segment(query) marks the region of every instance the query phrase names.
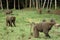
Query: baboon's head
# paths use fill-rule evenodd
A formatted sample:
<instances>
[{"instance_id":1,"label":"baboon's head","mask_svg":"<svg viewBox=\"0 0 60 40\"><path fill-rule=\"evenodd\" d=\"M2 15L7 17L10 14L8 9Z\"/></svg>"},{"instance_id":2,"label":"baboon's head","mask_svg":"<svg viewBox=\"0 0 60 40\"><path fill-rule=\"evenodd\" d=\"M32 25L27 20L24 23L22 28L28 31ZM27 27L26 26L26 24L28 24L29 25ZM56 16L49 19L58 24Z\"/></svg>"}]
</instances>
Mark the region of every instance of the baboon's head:
<instances>
[{"instance_id":1,"label":"baboon's head","mask_svg":"<svg viewBox=\"0 0 60 40\"><path fill-rule=\"evenodd\" d=\"M44 20L43 18L42 22L46 22L45 18Z\"/></svg>"},{"instance_id":2,"label":"baboon's head","mask_svg":"<svg viewBox=\"0 0 60 40\"><path fill-rule=\"evenodd\" d=\"M50 10L46 11L49 13L50 13Z\"/></svg>"},{"instance_id":3,"label":"baboon's head","mask_svg":"<svg viewBox=\"0 0 60 40\"><path fill-rule=\"evenodd\" d=\"M56 21L53 19L50 20L50 21L52 25L56 24Z\"/></svg>"}]
</instances>

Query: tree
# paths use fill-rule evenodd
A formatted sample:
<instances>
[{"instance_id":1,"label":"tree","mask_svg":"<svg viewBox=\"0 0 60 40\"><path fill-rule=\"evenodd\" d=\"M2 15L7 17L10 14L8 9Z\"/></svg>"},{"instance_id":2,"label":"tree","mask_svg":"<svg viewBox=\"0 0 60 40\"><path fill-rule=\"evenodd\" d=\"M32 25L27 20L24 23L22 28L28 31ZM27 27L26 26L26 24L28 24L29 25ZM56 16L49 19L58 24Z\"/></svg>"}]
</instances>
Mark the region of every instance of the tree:
<instances>
[{"instance_id":1,"label":"tree","mask_svg":"<svg viewBox=\"0 0 60 40\"><path fill-rule=\"evenodd\" d=\"M9 9L8 0L6 0L7 4L7 9Z\"/></svg>"},{"instance_id":2,"label":"tree","mask_svg":"<svg viewBox=\"0 0 60 40\"><path fill-rule=\"evenodd\" d=\"M50 0L50 7L49 7L51 10L52 0Z\"/></svg>"},{"instance_id":3,"label":"tree","mask_svg":"<svg viewBox=\"0 0 60 40\"><path fill-rule=\"evenodd\" d=\"M33 4L33 7L35 7L35 2L36 1L32 0Z\"/></svg>"},{"instance_id":4,"label":"tree","mask_svg":"<svg viewBox=\"0 0 60 40\"><path fill-rule=\"evenodd\" d=\"M18 9L20 9L20 5L19 0L18 1Z\"/></svg>"},{"instance_id":5,"label":"tree","mask_svg":"<svg viewBox=\"0 0 60 40\"><path fill-rule=\"evenodd\" d=\"M55 9L57 9L57 0L55 0Z\"/></svg>"},{"instance_id":6,"label":"tree","mask_svg":"<svg viewBox=\"0 0 60 40\"><path fill-rule=\"evenodd\" d=\"M30 1L30 9L31 7L31 0Z\"/></svg>"},{"instance_id":7,"label":"tree","mask_svg":"<svg viewBox=\"0 0 60 40\"><path fill-rule=\"evenodd\" d=\"M2 0L0 0L0 6L3 11L3 9Z\"/></svg>"},{"instance_id":8,"label":"tree","mask_svg":"<svg viewBox=\"0 0 60 40\"><path fill-rule=\"evenodd\" d=\"M1 8L1 0L0 1L0 10Z\"/></svg>"},{"instance_id":9,"label":"tree","mask_svg":"<svg viewBox=\"0 0 60 40\"><path fill-rule=\"evenodd\" d=\"M41 1L41 8L42 6L42 0Z\"/></svg>"},{"instance_id":10,"label":"tree","mask_svg":"<svg viewBox=\"0 0 60 40\"><path fill-rule=\"evenodd\" d=\"M38 0L36 0L36 9L38 9Z\"/></svg>"},{"instance_id":11,"label":"tree","mask_svg":"<svg viewBox=\"0 0 60 40\"><path fill-rule=\"evenodd\" d=\"M25 0L25 8L27 8L27 0Z\"/></svg>"},{"instance_id":12,"label":"tree","mask_svg":"<svg viewBox=\"0 0 60 40\"><path fill-rule=\"evenodd\" d=\"M45 6L46 0L44 0L43 7L44 9Z\"/></svg>"},{"instance_id":13,"label":"tree","mask_svg":"<svg viewBox=\"0 0 60 40\"><path fill-rule=\"evenodd\" d=\"M15 0L14 1L14 10L15 8Z\"/></svg>"},{"instance_id":14,"label":"tree","mask_svg":"<svg viewBox=\"0 0 60 40\"><path fill-rule=\"evenodd\" d=\"M47 7L48 9L49 5L49 0L48 0Z\"/></svg>"},{"instance_id":15,"label":"tree","mask_svg":"<svg viewBox=\"0 0 60 40\"><path fill-rule=\"evenodd\" d=\"M38 0L38 5L40 9L40 0Z\"/></svg>"}]
</instances>

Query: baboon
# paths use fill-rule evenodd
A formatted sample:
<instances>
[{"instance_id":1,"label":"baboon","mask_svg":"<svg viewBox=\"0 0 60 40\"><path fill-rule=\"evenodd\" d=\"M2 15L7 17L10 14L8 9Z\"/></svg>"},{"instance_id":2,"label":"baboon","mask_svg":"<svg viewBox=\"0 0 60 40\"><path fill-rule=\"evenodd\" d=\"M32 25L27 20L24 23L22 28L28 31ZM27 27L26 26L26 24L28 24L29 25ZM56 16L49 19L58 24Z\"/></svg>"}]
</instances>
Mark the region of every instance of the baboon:
<instances>
[{"instance_id":1,"label":"baboon","mask_svg":"<svg viewBox=\"0 0 60 40\"><path fill-rule=\"evenodd\" d=\"M12 10L5 10L6 16L8 14L12 14Z\"/></svg>"},{"instance_id":2,"label":"baboon","mask_svg":"<svg viewBox=\"0 0 60 40\"><path fill-rule=\"evenodd\" d=\"M51 29L54 24L56 23L55 20L50 20L50 22L42 22L35 25L33 29L33 36L36 38L40 37L39 36L39 32L43 32L45 35L45 36L50 38L50 37L48 33Z\"/></svg>"},{"instance_id":3,"label":"baboon","mask_svg":"<svg viewBox=\"0 0 60 40\"><path fill-rule=\"evenodd\" d=\"M48 10L47 13L50 13L50 10Z\"/></svg>"},{"instance_id":4,"label":"baboon","mask_svg":"<svg viewBox=\"0 0 60 40\"><path fill-rule=\"evenodd\" d=\"M12 23L15 27L16 26L15 23L16 17L15 16L7 15L6 20L6 24L7 26L11 26L12 28Z\"/></svg>"},{"instance_id":5,"label":"baboon","mask_svg":"<svg viewBox=\"0 0 60 40\"><path fill-rule=\"evenodd\" d=\"M38 24L40 23L38 23L32 22L31 25L30 32L32 37L33 33L31 31L33 27L31 26L34 26ZM42 22L46 22L45 18L44 20L43 18Z\"/></svg>"},{"instance_id":6,"label":"baboon","mask_svg":"<svg viewBox=\"0 0 60 40\"><path fill-rule=\"evenodd\" d=\"M40 9L38 9L38 13L41 14L42 14L42 10Z\"/></svg>"},{"instance_id":7,"label":"baboon","mask_svg":"<svg viewBox=\"0 0 60 40\"><path fill-rule=\"evenodd\" d=\"M53 14L60 15L60 9L59 10L55 10L54 9Z\"/></svg>"}]
</instances>

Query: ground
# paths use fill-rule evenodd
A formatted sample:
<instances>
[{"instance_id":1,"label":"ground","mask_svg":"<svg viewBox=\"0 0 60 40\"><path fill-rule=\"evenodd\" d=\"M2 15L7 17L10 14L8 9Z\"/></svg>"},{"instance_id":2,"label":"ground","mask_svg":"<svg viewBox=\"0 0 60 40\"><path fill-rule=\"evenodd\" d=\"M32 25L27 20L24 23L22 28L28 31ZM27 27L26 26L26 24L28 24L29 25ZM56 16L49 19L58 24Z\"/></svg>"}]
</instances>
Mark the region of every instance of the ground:
<instances>
[{"instance_id":1,"label":"ground","mask_svg":"<svg viewBox=\"0 0 60 40\"><path fill-rule=\"evenodd\" d=\"M26 9L24 10L13 10L14 17L15 15L16 17L16 27L12 26L14 27L8 27L4 24L6 24L5 19L6 16L3 11L0 10L0 40L29 40L28 38L30 37L30 27L31 27L30 23L32 22L36 22L36 23L40 22L44 19L46 19L48 21L52 18L54 18L58 24L59 22L60 24L60 18L59 20L60 16L60 15L51 14L47 14L45 9L44 11L43 9L43 14L38 14L38 12L34 9L30 10L32 9L27 9L29 10ZM50 29L49 35L50 33L51 38L46 38L44 34L45 33L40 33L40 37L39 38L35 38L32 36L30 40L56 40L60 40L60 28L56 29L54 26L51 31Z\"/></svg>"}]
</instances>

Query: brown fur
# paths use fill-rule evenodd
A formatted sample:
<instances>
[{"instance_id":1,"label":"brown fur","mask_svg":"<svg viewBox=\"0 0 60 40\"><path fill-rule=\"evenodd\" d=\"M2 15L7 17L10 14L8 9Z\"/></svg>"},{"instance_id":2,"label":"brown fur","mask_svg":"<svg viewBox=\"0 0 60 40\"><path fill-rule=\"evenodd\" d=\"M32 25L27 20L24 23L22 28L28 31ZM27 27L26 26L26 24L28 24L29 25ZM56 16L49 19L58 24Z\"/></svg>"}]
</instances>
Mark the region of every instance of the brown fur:
<instances>
[{"instance_id":1,"label":"brown fur","mask_svg":"<svg viewBox=\"0 0 60 40\"><path fill-rule=\"evenodd\" d=\"M41 14L42 14L42 10L40 9L38 9L38 13Z\"/></svg>"},{"instance_id":2,"label":"brown fur","mask_svg":"<svg viewBox=\"0 0 60 40\"><path fill-rule=\"evenodd\" d=\"M14 16L7 15L6 20L6 24L7 26L11 26L12 28L12 22L14 26L16 26L15 23L16 17Z\"/></svg>"},{"instance_id":3,"label":"brown fur","mask_svg":"<svg viewBox=\"0 0 60 40\"><path fill-rule=\"evenodd\" d=\"M56 22L52 20L49 22L42 22L38 24L35 25L33 29L33 35L35 38L39 37L39 32L44 32L45 36L50 38L49 34L48 33L51 29L52 27L55 23Z\"/></svg>"},{"instance_id":4,"label":"brown fur","mask_svg":"<svg viewBox=\"0 0 60 40\"><path fill-rule=\"evenodd\" d=\"M50 13L52 11L48 10L47 13Z\"/></svg>"},{"instance_id":5,"label":"brown fur","mask_svg":"<svg viewBox=\"0 0 60 40\"><path fill-rule=\"evenodd\" d=\"M5 11L6 15L8 14L12 14L12 10L7 10Z\"/></svg>"},{"instance_id":6,"label":"brown fur","mask_svg":"<svg viewBox=\"0 0 60 40\"><path fill-rule=\"evenodd\" d=\"M46 22L45 18L44 20L43 18L42 22Z\"/></svg>"},{"instance_id":7,"label":"brown fur","mask_svg":"<svg viewBox=\"0 0 60 40\"><path fill-rule=\"evenodd\" d=\"M60 10L56 10L55 9L54 14L60 15Z\"/></svg>"}]
</instances>

